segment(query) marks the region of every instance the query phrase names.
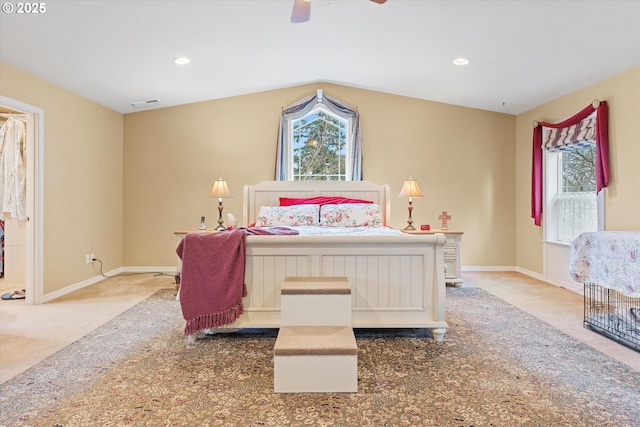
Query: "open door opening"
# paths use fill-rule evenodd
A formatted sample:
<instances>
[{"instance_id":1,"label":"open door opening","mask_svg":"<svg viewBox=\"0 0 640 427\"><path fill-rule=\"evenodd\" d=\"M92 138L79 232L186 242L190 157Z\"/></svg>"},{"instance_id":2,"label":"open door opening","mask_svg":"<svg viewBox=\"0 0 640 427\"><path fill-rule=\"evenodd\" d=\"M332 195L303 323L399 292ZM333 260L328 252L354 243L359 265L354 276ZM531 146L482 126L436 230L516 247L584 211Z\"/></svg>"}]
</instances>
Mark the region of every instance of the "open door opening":
<instances>
[{"instance_id":1,"label":"open door opening","mask_svg":"<svg viewBox=\"0 0 640 427\"><path fill-rule=\"evenodd\" d=\"M43 255L42 217L43 199L41 192L43 175L42 170L44 114L42 109L0 95L0 114L8 116L13 114L20 115L20 119L24 120L25 128L25 171L26 187L25 206L26 214L23 220L13 219L5 217L5 231L6 235L5 244L5 279L8 287L13 284L9 281L14 281L20 290L25 289L25 304L42 304L44 296L42 267ZM24 283L23 287L18 283Z\"/></svg>"}]
</instances>

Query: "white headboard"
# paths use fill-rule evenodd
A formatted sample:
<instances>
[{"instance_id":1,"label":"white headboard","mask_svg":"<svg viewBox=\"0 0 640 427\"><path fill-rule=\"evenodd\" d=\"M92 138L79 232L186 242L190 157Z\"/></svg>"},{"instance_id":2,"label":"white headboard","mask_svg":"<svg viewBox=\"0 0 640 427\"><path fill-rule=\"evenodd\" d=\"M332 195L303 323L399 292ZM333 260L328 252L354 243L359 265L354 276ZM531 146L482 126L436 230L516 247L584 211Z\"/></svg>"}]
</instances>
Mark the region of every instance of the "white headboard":
<instances>
[{"instance_id":1,"label":"white headboard","mask_svg":"<svg viewBox=\"0 0 640 427\"><path fill-rule=\"evenodd\" d=\"M380 205L382 211L384 224L390 224L390 188L388 184L378 185L368 181L264 181L255 185L245 185L243 189L243 226L247 226L255 222L261 206L279 206L279 197L286 197L296 198L322 196L336 196L367 200Z\"/></svg>"}]
</instances>

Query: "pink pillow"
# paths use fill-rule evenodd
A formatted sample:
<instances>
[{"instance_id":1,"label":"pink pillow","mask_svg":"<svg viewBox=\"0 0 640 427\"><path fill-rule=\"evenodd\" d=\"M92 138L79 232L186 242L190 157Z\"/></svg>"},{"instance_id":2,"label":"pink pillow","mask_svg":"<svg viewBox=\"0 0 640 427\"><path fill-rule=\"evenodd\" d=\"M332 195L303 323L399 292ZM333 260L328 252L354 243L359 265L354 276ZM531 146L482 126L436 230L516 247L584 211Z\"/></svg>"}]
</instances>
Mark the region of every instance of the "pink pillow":
<instances>
[{"instance_id":1,"label":"pink pillow","mask_svg":"<svg viewBox=\"0 0 640 427\"><path fill-rule=\"evenodd\" d=\"M344 197L334 196L315 196L317 197L299 198L292 198L280 197L280 206L288 206L306 204L316 204L321 206L328 204L372 204L372 201L348 198Z\"/></svg>"}]
</instances>

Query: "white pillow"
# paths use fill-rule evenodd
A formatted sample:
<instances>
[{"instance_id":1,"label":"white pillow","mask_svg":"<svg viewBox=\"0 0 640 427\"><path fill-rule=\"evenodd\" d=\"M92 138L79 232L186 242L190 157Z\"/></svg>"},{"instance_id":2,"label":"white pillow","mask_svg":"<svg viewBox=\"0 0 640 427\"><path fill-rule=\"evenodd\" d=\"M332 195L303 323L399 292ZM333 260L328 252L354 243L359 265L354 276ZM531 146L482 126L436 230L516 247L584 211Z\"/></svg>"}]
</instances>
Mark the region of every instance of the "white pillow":
<instances>
[{"instance_id":1,"label":"white pillow","mask_svg":"<svg viewBox=\"0 0 640 427\"><path fill-rule=\"evenodd\" d=\"M317 226L319 223L319 205L310 205L276 206L261 206L255 225L257 227L286 226Z\"/></svg>"},{"instance_id":2,"label":"white pillow","mask_svg":"<svg viewBox=\"0 0 640 427\"><path fill-rule=\"evenodd\" d=\"M382 216L381 209L378 204L349 204L323 205L320 210L320 226L347 227L367 226L370 227L380 227L384 226Z\"/></svg>"}]
</instances>

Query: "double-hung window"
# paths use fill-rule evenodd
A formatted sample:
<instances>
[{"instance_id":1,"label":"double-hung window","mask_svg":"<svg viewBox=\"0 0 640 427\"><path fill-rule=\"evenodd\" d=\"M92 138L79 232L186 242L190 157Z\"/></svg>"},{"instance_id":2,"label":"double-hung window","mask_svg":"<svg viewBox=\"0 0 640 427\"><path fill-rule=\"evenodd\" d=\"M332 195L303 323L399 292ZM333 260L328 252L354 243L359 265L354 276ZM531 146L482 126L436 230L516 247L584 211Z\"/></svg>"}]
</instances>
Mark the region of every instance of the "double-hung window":
<instances>
[{"instance_id":1,"label":"double-hung window","mask_svg":"<svg viewBox=\"0 0 640 427\"><path fill-rule=\"evenodd\" d=\"M603 191L596 195L596 152L594 136L595 119L594 115L584 120L578 125L563 129L551 129L545 131L544 140L546 168L546 209L547 215L546 240L551 242L570 243L582 232L603 230Z\"/></svg>"}]
</instances>

